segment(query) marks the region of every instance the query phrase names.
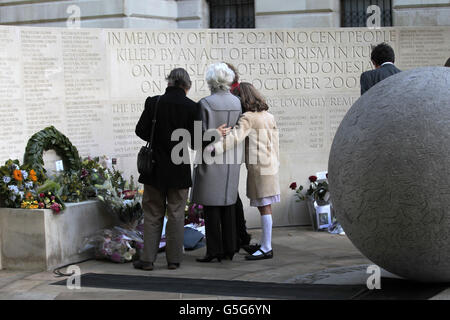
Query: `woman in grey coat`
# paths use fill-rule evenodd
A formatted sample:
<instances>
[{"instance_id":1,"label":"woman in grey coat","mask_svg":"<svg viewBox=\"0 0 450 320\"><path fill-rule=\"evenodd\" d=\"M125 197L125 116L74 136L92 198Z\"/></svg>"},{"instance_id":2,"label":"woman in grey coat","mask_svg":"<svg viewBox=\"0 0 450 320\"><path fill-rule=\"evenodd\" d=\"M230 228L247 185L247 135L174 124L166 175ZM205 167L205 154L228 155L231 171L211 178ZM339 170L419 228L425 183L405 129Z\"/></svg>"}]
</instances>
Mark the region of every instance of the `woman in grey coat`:
<instances>
[{"instance_id":1,"label":"woman in grey coat","mask_svg":"<svg viewBox=\"0 0 450 320\"><path fill-rule=\"evenodd\" d=\"M242 161L243 150L238 148L212 159L205 156L208 152L208 148L205 148L201 162L194 170L194 182L192 193L192 202L204 205L207 251L205 258L197 259L198 262L209 262L216 258L219 262L223 257L231 260L236 250L236 233L235 210L239 180L240 165ZM234 126L237 122L241 114L241 104L239 98L230 93L229 89L234 77L233 71L223 62L210 65L206 73L206 81L211 91L211 95L200 100L199 105L202 119L203 131L210 135L211 142L220 141L220 136L216 129L223 124Z\"/></svg>"}]
</instances>

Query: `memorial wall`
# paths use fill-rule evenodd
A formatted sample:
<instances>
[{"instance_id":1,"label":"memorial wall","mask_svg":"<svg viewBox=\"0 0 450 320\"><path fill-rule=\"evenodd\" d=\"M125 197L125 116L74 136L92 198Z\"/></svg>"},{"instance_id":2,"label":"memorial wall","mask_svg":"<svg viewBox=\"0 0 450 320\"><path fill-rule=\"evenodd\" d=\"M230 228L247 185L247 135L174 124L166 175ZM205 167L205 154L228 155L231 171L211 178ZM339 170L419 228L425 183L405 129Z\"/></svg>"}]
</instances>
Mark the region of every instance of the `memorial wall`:
<instances>
[{"instance_id":1,"label":"memorial wall","mask_svg":"<svg viewBox=\"0 0 450 320\"><path fill-rule=\"evenodd\" d=\"M328 154L334 134L343 116L360 95L359 78L361 73L373 68L370 59L371 45L383 42L391 43L396 53L396 65L403 70L421 66L442 66L448 57L450 50L450 27L408 28L385 28L377 30L362 28L321 29L183 30L77 29L18 27L0 27L0 162L10 158L22 159L27 140L35 132L52 125L69 137L82 156L104 155L117 159L117 167L128 175L136 174L136 154L144 142L133 134L146 97L163 93L166 86L165 76L175 67L184 67L191 76L193 84L188 96L195 101L210 94L204 79L206 67L213 62L224 61L232 63L238 68L242 81L249 81L264 94L277 121L280 131L280 184L282 192L282 202L274 206L274 225L308 224L308 216L304 214L305 204L296 202L288 185L293 181L305 185L310 175L327 170ZM249 226L259 226L259 213L253 208L246 211ZM246 166L242 166L240 193L245 205L249 203L245 195Z\"/></svg>"}]
</instances>

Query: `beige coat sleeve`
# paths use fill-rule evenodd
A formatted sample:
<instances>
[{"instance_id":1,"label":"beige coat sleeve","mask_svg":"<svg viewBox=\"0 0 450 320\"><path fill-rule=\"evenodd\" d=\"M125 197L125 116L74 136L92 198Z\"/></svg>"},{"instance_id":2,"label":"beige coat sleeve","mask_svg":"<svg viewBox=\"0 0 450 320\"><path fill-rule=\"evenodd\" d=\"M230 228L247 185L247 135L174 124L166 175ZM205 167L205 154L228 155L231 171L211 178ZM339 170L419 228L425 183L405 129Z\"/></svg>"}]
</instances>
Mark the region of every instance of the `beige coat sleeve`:
<instances>
[{"instance_id":1,"label":"beige coat sleeve","mask_svg":"<svg viewBox=\"0 0 450 320\"><path fill-rule=\"evenodd\" d=\"M212 146L215 148L215 154L218 155L223 153L228 150L233 148L237 145L243 142L250 133L252 129L252 125L251 120L248 114L244 113L241 117L236 125L225 138L223 138Z\"/></svg>"}]
</instances>

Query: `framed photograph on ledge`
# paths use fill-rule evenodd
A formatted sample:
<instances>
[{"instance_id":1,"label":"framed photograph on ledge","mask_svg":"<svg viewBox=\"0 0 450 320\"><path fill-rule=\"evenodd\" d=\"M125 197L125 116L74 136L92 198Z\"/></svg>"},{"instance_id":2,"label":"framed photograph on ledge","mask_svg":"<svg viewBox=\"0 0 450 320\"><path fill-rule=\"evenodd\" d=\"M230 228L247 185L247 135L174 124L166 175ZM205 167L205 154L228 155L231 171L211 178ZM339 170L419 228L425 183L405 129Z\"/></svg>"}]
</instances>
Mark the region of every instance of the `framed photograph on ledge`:
<instances>
[{"instance_id":1,"label":"framed photograph on ledge","mask_svg":"<svg viewBox=\"0 0 450 320\"><path fill-rule=\"evenodd\" d=\"M331 212L331 208L330 204L321 206L315 205L316 211L317 226L319 230L322 229L328 228L332 223Z\"/></svg>"}]
</instances>

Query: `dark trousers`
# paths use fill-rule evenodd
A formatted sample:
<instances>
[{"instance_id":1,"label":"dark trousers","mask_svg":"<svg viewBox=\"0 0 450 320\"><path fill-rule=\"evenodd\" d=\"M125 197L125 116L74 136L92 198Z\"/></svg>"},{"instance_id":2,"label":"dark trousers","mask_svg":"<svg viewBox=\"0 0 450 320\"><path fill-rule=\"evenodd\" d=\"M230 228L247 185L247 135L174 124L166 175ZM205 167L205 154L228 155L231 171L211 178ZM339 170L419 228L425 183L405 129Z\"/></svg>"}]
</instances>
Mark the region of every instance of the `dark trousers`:
<instances>
[{"instance_id":1,"label":"dark trousers","mask_svg":"<svg viewBox=\"0 0 450 320\"><path fill-rule=\"evenodd\" d=\"M247 233L246 222L244 215L243 205L238 193L237 200L237 201L235 205L236 219L237 244L237 246L236 250L239 251L240 246L249 244L251 239L251 236Z\"/></svg>"},{"instance_id":2,"label":"dark trousers","mask_svg":"<svg viewBox=\"0 0 450 320\"><path fill-rule=\"evenodd\" d=\"M207 255L224 257L224 255L233 256L236 250L236 230L235 209L235 205L228 206L204 206L204 211L206 235Z\"/></svg>"}]
</instances>

